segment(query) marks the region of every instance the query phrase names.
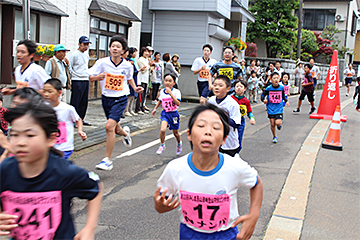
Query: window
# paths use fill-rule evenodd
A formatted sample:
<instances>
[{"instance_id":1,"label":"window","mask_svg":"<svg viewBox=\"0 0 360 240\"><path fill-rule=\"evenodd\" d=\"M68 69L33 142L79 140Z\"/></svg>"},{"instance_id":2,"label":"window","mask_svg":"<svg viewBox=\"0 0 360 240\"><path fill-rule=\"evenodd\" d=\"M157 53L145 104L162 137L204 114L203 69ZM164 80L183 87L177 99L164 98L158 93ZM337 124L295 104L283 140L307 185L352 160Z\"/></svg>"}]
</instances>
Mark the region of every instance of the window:
<instances>
[{"instance_id":1,"label":"window","mask_svg":"<svg viewBox=\"0 0 360 240\"><path fill-rule=\"evenodd\" d=\"M60 18L53 17L42 15L40 15L40 37L39 42L44 43L52 43L56 44L60 42Z\"/></svg>"},{"instance_id":2,"label":"window","mask_svg":"<svg viewBox=\"0 0 360 240\"><path fill-rule=\"evenodd\" d=\"M351 35L354 36L356 35L357 29L358 18L355 12L353 12L352 20Z\"/></svg>"},{"instance_id":3,"label":"window","mask_svg":"<svg viewBox=\"0 0 360 240\"><path fill-rule=\"evenodd\" d=\"M15 14L14 33L14 39L18 40L22 40L24 38L23 35L23 25L22 12L18 10L15 10ZM37 41L37 19L38 15L31 13L30 16L30 40Z\"/></svg>"},{"instance_id":4,"label":"window","mask_svg":"<svg viewBox=\"0 0 360 240\"><path fill-rule=\"evenodd\" d=\"M117 25L112 23L109 23L109 31L112 32L116 33Z\"/></svg>"},{"instance_id":5,"label":"window","mask_svg":"<svg viewBox=\"0 0 360 240\"><path fill-rule=\"evenodd\" d=\"M107 22L101 21L100 22L100 30L108 31L107 30Z\"/></svg>"},{"instance_id":6,"label":"window","mask_svg":"<svg viewBox=\"0 0 360 240\"><path fill-rule=\"evenodd\" d=\"M91 20L90 24L91 28L99 28L99 24L100 20L96 18L91 18Z\"/></svg>"},{"instance_id":7,"label":"window","mask_svg":"<svg viewBox=\"0 0 360 240\"><path fill-rule=\"evenodd\" d=\"M329 25L335 25L335 16L336 10L334 9L304 9L303 12L303 27L304 29L317 30L322 30ZM296 15L300 14L299 13L298 10L295 11Z\"/></svg>"},{"instance_id":8,"label":"window","mask_svg":"<svg viewBox=\"0 0 360 240\"><path fill-rule=\"evenodd\" d=\"M119 29L118 33L123 34L125 34L125 26L121 25L119 25Z\"/></svg>"}]
</instances>

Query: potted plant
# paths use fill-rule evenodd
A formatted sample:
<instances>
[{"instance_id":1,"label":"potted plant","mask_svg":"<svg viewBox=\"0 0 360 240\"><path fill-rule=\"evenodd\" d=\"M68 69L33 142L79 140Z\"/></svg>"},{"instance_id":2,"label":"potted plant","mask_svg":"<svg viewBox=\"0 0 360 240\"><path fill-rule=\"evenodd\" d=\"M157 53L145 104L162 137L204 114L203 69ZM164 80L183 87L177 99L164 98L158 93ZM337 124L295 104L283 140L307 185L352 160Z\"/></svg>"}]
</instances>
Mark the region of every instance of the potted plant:
<instances>
[{"instance_id":1,"label":"potted plant","mask_svg":"<svg viewBox=\"0 0 360 240\"><path fill-rule=\"evenodd\" d=\"M54 56L54 45L52 44L47 44L49 45L45 45L43 46L44 50L44 54L42 58L43 61L47 61L52 57Z\"/></svg>"},{"instance_id":2,"label":"potted plant","mask_svg":"<svg viewBox=\"0 0 360 240\"><path fill-rule=\"evenodd\" d=\"M235 38L234 37L230 38L226 44L226 46L232 46L236 49L234 50L239 50L241 52L245 50L246 50L247 47L246 42L242 41L240 36Z\"/></svg>"},{"instance_id":3,"label":"potted plant","mask_svg":"<svg viewBox=\"0 0 360 240\"><path fill-rule=\"evenodd\" d=\"M44 50L42 46L40 45L38 45L36 50L35 55L33 58L34 61L40 61L41 58L44 53Z\"/></svg>"},{"instance_id":4,"label":"potted plant","mask_svg":"<svg viewBox=\"0 0 360 240\"><path fill-rule=\"evenodd\" d=\"M297 86L291 85L289 89L289 92L291 95L298 94L299 90L299 88Z\"/></svg>"}]
</instances>

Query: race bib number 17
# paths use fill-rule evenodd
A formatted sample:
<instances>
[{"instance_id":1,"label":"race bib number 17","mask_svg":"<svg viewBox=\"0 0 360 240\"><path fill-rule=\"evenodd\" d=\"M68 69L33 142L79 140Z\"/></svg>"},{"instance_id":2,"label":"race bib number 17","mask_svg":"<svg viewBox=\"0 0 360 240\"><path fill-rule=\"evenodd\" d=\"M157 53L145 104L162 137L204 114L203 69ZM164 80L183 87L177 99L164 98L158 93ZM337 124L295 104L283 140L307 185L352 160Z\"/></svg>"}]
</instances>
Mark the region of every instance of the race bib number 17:
<instances>
[{"instance_id":1,"label":"race bib number 17","mask_svg":"<svg viewBox=\"0 0 360 240\"><path fill-rule=\"evenodd\" d=\"M24 192L13 192L8 190L0 194L4 212L6 210L8 214L17 215L19 219L16 219L18 226L12 230L10 235L15 239L20 240L36 239L46 240L50 240L54 238L55 233L59 226L62 216L62 202L61 191L22 193Z\"/></svg>"}]
</instances>

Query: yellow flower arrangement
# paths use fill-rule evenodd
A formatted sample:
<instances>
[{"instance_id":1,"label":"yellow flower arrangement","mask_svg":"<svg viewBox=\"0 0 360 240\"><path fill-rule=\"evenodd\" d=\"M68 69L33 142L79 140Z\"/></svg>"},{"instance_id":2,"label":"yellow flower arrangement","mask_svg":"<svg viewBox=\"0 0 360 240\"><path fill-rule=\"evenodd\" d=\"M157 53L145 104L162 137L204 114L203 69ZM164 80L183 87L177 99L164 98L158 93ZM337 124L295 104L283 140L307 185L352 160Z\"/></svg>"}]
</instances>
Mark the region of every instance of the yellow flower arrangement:
<instances>
[{"instance_id":1,"label":"yellow flower arrangement","mask_svg":"<svg viewBox=\"0 0 360 240\"><path fill-rule=\"evenodd\" d=\"M44 54L51 57L54 56L54 45L52 44L47 44L49 45L44 45L43 48L44 50Z\"/></svg>"},{"instance_id":2,"label":"yellow flower arrangement","mask_svg":"<svg viewBox=\"0 0 360 240\"><path fill-rule=\"evenodd\" d=\"M246 42L245 42L241 40L241 36L235 38L234 37L230 38L226 44L226 46L228 46L232 45L237 49L240 51L242 51L246 50L247 47Z\"/></svg>"},{"instance_id":3,"label":"yellow flower arrangement","mask_svg":"<svg viewBox=\"0 0 360 240\"><path fill-rule=\"evenodd\" d=\"M44 50L42 46L40 45L38 45L36 50L35 55L41 56L42 55L43 55L45 51Z\"/></svg>"}]
</instances>

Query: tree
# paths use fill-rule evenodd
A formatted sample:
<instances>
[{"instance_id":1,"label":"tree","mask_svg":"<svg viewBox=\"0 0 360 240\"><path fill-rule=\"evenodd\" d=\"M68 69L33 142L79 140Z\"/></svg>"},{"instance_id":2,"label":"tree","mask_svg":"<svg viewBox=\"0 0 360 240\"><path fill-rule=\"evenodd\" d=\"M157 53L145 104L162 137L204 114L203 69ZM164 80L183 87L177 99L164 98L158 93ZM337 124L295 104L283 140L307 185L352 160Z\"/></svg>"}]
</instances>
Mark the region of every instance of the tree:
<instances>
[{"instance_id":1,"label":"tree","mask_svg":"<svg viewBox=\"0 0 360 240\"><path fill-rule=\"evenodd\" d=\"M343 32L337 28L333 25L328 25L328 26L324 28L321 34L321 37L329 40L332 41L331 46L332 49L338 51L338 54L339 58L345 58L346 53L350 51L351 51L350 55L351 53L352 55L352 51L351 49L344 46L342 46L340 47L341 40L340 42L339 37L338 35Z\"/></svg>"},{"instance_id":2,"label":"tree","mask_svg":"<svg viewBox=\"0 0 360 240\"><path fill-rule=\"evenodd\" d=\"M319 49L312 53L313 54L315 58L316 57L320 55L324 56L329 64L330 62L330 55L332 55L333 51L331 44L333 41L320 37L321 33L315 32L314 32Z\"/></svg>"},{"instance_id":3,"label":"tree","mask_svg":"<svg viewBox=\"0 0 360 240\"><path fill-rule=\"evenodd\" d=\"M301 32L301 57L300 57L302 61L308 61L310 57L313 57L312 53L319 49L318 44L314 32L310 30L302 29ZM295 43L294 48L294 52L298 51L297 50L297 46ZM296 56L293 56L292 60L296 60ZM296 32L296 36L298 34L297 30Z\"/></svg>"},{"instance_id":4,"label":"tree","mask_svg":"<svg viewBox=\"0 0 360 240\"><path fill-rule=\"evenodd\" d=\"M298 8L299 4L299 0L255 0L249 9L255 16L255 23L248 23L247 30L247 42L253 42L257 39L261 39L265 41L267 50L267 57L276 57L284 53L288 53L292 51L293 45L296 41L295 29L297 28L297 17L293 15L294 10Z\"/></svg>"}]
</instances>

